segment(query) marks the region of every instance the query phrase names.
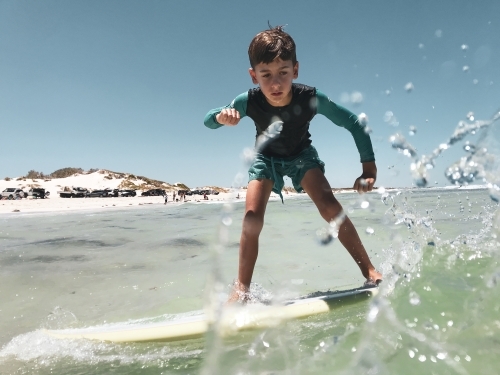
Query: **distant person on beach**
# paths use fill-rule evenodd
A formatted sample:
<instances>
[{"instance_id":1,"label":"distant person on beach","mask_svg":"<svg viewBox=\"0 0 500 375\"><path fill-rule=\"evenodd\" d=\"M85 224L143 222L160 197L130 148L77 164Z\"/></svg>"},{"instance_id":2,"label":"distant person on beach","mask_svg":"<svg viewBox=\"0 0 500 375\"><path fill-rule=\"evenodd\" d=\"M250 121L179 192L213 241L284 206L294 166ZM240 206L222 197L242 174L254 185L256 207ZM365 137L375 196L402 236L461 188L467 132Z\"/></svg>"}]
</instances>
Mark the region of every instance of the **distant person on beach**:
<instances>
[{"instance_id":1,"label":"distant person on beach","mask_svg":"<svg viewBox=\"0 0 500 375\"><path fill-rule=\"evenodd\" d=\"M168 194L165 194L164 199L164 204L166 205L168 201Z\"/></svg>"},{"instance_id":2,"label":"distant person on beach","mask_svg":"<svg viewBox=\"0 0 500 375\"><path fill-rule=\"evenodd\" d=\"M296 58L296 43L281 25L258 33L251 42L248 51L250 65L249 72L252 82L259 86L239 95L228 105L208 111L204 121L207 128L216 129L224 125L236 126L244 116L248 116L254 121L256 129L256 156L249 170L249 180L246 197L246 205L240 242L238 276L229 299L231 301L248 301L251 281L258 253L259 236L263 227L265 210L272 191L282 198L283 176L290 177L297 193L305 190L317 207L321 215L329 224L337 223L339 239L359 267L366 280L365 286L378 285L383 276L373 266L354 226L333 194L329 183L324 174L324 164L312 144L309 128L310 122L316 114L322 114L335 124L348 130L353 137L360 156L362 174L355 180L353 188L361 194L372 190L376 179L377 171L371 140L356 115L333 102L323 93L316 88L292 82L298 78L299 64Z\"/></svg>"}]
</instances>

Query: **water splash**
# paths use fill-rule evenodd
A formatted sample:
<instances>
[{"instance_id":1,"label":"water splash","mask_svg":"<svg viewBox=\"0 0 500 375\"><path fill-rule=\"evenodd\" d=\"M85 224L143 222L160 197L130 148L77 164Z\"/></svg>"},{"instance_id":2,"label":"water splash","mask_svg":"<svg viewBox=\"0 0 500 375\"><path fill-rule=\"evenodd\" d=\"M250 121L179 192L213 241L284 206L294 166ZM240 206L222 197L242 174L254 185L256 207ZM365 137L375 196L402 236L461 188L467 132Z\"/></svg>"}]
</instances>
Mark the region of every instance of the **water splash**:
<instances>
[{"instance_id":1,"label":"water splash","mask_svg":"<svg viewBox=\"0 0 500 375\"><path fill-rule=\"evenodd\" d=\"M271 123L267 129L258 136L256 142L255 146L255 150L257 153L262 151L267 145L275 139L279 137L283 128L283 122L279 119L275 119L275 121Z\"/></svg>"},{"instance_id":2,"label":"water splash","mask_svg":"<svg viewBox=\"0 0 500 375\"><path fill-rule=\"evenodd\" d=\"M327 245L331 243L338 238L338 235L340 227L343 223L346 217L345 213L342 211L333 219L331 221L328 226L320 229L316 232L316 236L317 240L320 245Z\"/></svg>"},{"instance_id":3,"label":"water splash","mask_svg":"<svg viewBox=\"0 0 500 375\"><path fill-rule=\"evenodd\" d=\"M414 159L410 166L411 172L415 185L419 187L424 187L428 185L429 178L428 171L435 167L435 160L444 152L469 135L488 128L493 124L500 119L500 110L489 120L475 120L473 112L467 115L469 122L465 121L460 121L451 136L446 142L442 143L429 154L423 155L419 158L415 149L401 134L397 133L391 136L389 140L391 143L392 147L403 153L404 155ZM466 151L470 154L463 158L445 170L445 175L448 180L454 184L468 184L473 182L480 178L488 179L485 173L485 166L493 162L491 154L487 154L487 149L474 147L466 143ZM486 137L483 135L482 140Z\"/></svg>"}]
</instances>

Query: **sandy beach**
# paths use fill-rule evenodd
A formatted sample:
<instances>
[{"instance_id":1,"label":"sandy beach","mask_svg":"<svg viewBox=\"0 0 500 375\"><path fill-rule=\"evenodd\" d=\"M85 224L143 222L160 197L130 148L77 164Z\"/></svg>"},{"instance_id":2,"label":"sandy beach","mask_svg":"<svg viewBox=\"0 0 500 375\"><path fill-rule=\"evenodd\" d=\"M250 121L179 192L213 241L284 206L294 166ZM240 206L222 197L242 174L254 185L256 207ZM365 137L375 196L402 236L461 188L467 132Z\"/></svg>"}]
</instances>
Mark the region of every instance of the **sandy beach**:
<instances>
[{"instance_id":1,"label":"sandy beach","mask_svg":"<svg viewBox=\"0 0 500 375\"><path fill-rule=\"evenodd\" d=\"M176 205L186 203L207 203L244 201L246 197L246 188L228 188L209 186L199 187L195 189L217 191L219 194L209 194L206 199L201 195L187 195L184 200L179 200L178 190L185 190L185 185L180 183L172 184L151 180L144 177L138 177L124 173L118 173L105 170L99 170L92 173L75 174L65 178L54 178L45 180L39 179L29 179L21 177L0 180L0 193L8 188L22 189L27 194L31 188L43 188L51 194L45 199L34 198L30 196L22 199L0 199L0 214L14 213L57 212L80 210L108 209L128 207L156 205L164 205L165 200L163 196L141 196L142 192L155 188L160 188L166 191L169 205ZM136 197L121 197L61 198L59 192L72 187L81 187L89 191L107 189L132 189L136 191ZM433 189L469 189L486 188L486 186L476 185L466 186L450 186ZM334 194L354 193L353 189L339 188L333 190ZM295 191L283 191L284 200L299 195ZM270 199L280 199L277 194L271 193ZM379 192L397 190L397 188L389 188ZM173 200L175 192L176 201ZM158 184L153 187L152 183Z\"/></svg>"},{"instance_id":2,"label":"sandy beach","mask_svg":"<svg viewBox=\"0 0 500 375\"><path fill-rule=\"evenodd\" d=\"M0 214L12 213L61 212L79 210L111 209L123 207L158 205L164 205L164 196L141 196L142 192L148 190L147 188L137 189L135 197L73 198L61 198L59 192L71 187L83 187L90 191L101 189L112 189L123 188L125 181L128 189L133 183L137 186L143 186L147 182L140 178L132 177L126 175L120 178L120 174L103 170L97 172L86 174L78 174L64 178L55 178L47 180L36 180L19 177L6 180L0 180L0 192L8 188L22 189L26 193L33 187L42 188L51 193L46 199L33 198L29 195L27 198L10 200L6 199L0 200ZM194 195L186 196L184 200L173 202L174 192L178 200L178 191L183 189L181 184L177 185L165 183L161 188L167 192L168 200L168 205L177 204L182 204L186 202L195 203L232 202L246 199L246 189L242 188L237 189L219 188L219 194L209 194L206 199L201 195ZM271 199L278 199L277 195L273 193ZM200 189L212 189L215 187L200 187Z\"/></svg>"}]
</instances>

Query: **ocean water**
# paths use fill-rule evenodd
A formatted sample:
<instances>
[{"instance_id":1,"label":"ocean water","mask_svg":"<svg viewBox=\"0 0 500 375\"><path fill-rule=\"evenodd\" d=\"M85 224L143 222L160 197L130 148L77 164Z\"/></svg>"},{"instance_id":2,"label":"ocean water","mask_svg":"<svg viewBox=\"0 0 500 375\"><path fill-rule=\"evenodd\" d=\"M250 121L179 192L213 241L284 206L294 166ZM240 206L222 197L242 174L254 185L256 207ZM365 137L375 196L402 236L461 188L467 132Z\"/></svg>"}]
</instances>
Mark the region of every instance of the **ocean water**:
<instances>
[{"instance_id":1,"label":"ocean water","mask_svg":"<svg viewBox=\"0 0 500 375\"><path fill-rule=\"evenodd\" d=\"M417 188L365 194L341 194L337 196L356 227L373 262L385 275L378 297L327 313L288 322L266 329L243 332L223 338L209 332L208 337L172 343L140 343L122 344L50 338L43 333L42 328L70 328L134 324L171 320L198 314L207 306L216 306L228 293L237 269L238 245L244 203L164 205L90 212L0 215L0 374L388 374L497 374L500 367L500 223L497 200L491 198L489 189L442 189ZM269 202L254 279L253 294L256 299L294 297L312 292L357 287L364 281L355 263L337 241L321 246L316 232L326 227L313 204L305 194L295 198ZM222 296L211 292L222 285Z\"/></svg>"}]
</instances>

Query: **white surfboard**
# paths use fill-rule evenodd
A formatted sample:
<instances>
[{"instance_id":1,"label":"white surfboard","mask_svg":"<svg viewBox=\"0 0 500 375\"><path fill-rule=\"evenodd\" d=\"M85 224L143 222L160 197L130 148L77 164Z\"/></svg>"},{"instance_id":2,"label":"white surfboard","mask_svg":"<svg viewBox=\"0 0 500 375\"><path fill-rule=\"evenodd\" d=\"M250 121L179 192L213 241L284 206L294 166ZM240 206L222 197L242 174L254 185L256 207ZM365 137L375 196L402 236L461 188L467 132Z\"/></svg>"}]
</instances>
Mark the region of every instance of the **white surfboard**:
<instances>
[{"instance_id":1,"label":"white surfboard","mask_svg":"<svg viewBox=\"0 0 500 375\"><path fill-rule=\"evenodd\" d=\"M295 300L288 301L279 305L250 304L245 306L229 306L224 309L221 319L213 326L221 335L225 336L243 330L274 326L286 320L301 318L330 311L335 308L364 300L378 293L378 287L362 287L349 290L330 292L317 292ZM86 339L115 342L169 341L175 341L201 337L206 333L212 320L204 314L173 321L113 327L93 327L77 329L51 330L44 330L48 335L63 339Z\"/></svg>"}]
</instances>

